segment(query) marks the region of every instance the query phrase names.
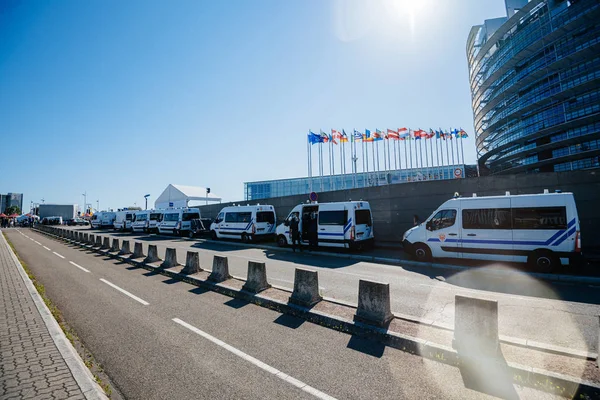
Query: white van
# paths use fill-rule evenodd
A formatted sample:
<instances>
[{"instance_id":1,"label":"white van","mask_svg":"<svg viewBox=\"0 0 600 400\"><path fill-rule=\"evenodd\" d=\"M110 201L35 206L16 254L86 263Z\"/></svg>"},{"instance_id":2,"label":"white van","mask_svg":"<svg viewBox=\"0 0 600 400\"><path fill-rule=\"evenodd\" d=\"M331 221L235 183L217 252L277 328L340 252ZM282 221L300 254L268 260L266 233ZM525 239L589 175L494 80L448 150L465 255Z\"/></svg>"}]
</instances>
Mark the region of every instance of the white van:
<instances>
[{"instance_id":1,"label":"white van","mask_svg":"<svg viewBox=\"0 0 600 400\"><path fill-rule=\"evenodd\" d=\"M354 248L360 249L373 244L374 239L373 222L369 203L365 201L350 201L346 202L300 204L292 210L283 223L276 228L277 242L279 246L291 245L291 235L289 231L289 222L292 216L298 217L302 244L309 244L309 227L311 214L317 218L318 245L331 247Z\"/></svg>"},{"instance_id":2,"label":"white van","mask_svg":"<svg viewBox=\"0 0 600 400\"><path fill-rule=\"evenodd\" d=\"M93 229L111 228L114 227L114 223L116 216L116 212L108 212L104 211L102 212L98 212L93 215L90 220L90 227Z\"/></svg>"},{"instance_id":3,"label":"white van","mask_svg":"<svg viewBox=\"0 0 600 400\"><path fill-rule=\"evenodd\" d=\"M116 215L114 223L113 229L118 230L125 231L131 229L131 225L136 211L130 210L132 211L126 210L121 210L116 212Z\"/></svg>"},{"instance_id":4,"label":"white van","mask_svg":"<svg viewBox=\"0 0 600 400\"><path fill-rule=\"evenodd\" d=\"M136 211L134 214L131 226L133 232L142 231L146 233L153 232L157 231L157 226L162 218L162 210L146 210L142 211Z\"/></svg>"},{"instance_id":5,"label":"white van","mask_svg":"<svg viewBox=\"0 0 600 400\"><path fill-rule=\"evenodd\" d=\"M157 224L158 232L162 234L166 233L178 235L182 235L188 233L191 229L191 221L194 219L200 219L200 212L198 208L181 208L179 209L170 209L162 210L162 220Z\"/></svg>"},{"instance_id":6,"label":"white van","mask_svg":"<svg viewBox=\"0 0 600 400\"><path fill-rule=\"evenodd\" d=\"M243 241L257 240L263 238L274 237L276 225L276 214L273 206L269 205L251 205L247 206L232 206L223 208L220 212L215 220L210 226L211 239L223 238L240 239Z\"/></svg>"},{"instance_id":7,"label":"white van","mask_svg":"<svg viewBox=\"0 0 600 400\"><path fill-rule=\"evenodd\" d=\"M527 262L538 270L548 272L560 265L574 264L580 256L581 248L580 226L573 193L547 193L543 194L493 196L485 197L455 198L447 201L441 206L423 223L407 231L403 238L404 250L419 260L427 261L434 257L446 257L514 262Z\"/></svg>"}]
</instances>

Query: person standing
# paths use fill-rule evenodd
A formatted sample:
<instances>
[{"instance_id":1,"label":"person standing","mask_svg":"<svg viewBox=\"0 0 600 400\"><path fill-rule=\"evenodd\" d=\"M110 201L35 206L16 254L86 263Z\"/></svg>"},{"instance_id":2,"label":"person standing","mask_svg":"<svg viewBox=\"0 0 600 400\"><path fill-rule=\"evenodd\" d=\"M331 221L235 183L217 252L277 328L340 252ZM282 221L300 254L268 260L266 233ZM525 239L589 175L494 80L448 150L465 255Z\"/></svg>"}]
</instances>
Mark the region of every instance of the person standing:
<instances>
[{"instance_id":1,"label":"person standing","mask_svg":"<svg viewBox=\"0 0 600 400\"><path fill-rule=\"evenodd\" d=\"M299 223L297 215L293 215L291 219L289 224L290 232L292 243L292 249L294 253L296 250L296 241L298 244L298 248L299 246L300 251L302 251L299 229Z\"/></svg>"},{"instance_id":2,"label":"person standing","mask_svg":"<svg viewBox=\"0 0 600 400\"><path fill-rule=\"evenodd\" d=\"M318 229L317 218L316 213L312 213L311 216L308 230L309 234L309 242L311 250L316 250L318 245Z\"/></svg>"}]
</instances>

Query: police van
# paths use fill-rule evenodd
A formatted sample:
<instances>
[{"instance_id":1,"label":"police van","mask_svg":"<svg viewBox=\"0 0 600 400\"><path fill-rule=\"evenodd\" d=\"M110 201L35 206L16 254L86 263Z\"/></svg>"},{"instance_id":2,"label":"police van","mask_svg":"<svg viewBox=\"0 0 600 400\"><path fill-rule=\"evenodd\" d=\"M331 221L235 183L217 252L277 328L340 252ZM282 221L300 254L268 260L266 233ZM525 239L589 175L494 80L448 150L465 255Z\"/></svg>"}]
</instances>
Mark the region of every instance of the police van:
<instances>
[{"instance_id":1,"label":"police van","mask_svg":"<svg viewBox=\"0 0 600 400\"><path fill-rule=\"evenodd\" d=\"M145 210L135 212L131 226L133 232L143 231L145 233L153 232L157 231L157 227L158 223L162 220L162 210Z\"/></svg>"},{"instance_id":2,"label":"police van","mask_svg":"<svg viewBox=\"0 0 600 400\"><path fill-rule=\"evenodd\" d=\"M289 229L289 222L293 216L299 220L299 229L301 236L301 244L309 245L310 227L312 218L316 219L317 240L319 246L359 249L372 245L374 240L373 222L369 203L365 201L346 201L348 202L316 203L299 204L289 213L284 222L277 227L276 232L278 245L282 247L293 243Z\"/></svg>"},{"instance_id":3,"label":"police van","mask_svg":"<svg viewBox=\"0 0 600 400\"><path fill-rule=\"evenodd\" d=\"M113 226L113 230L119 230L123 231L130 230L135 212L126 210L120 210L115 213L115 218Z\"/></svg>"},{"instance_id":4,"label":"police van","mask_svg":"<svg viewBox=\"0 0 600 400\"><path fill-rule=\"evenodd\" d=\"M491 196L487 197L454 198L445 202L423 223L407 231L403 238L404 249L418 260L427 261L434 257L445 257L514 262L526 262L539 271L550 272L558 266L573 264L578 261L581 251L580 225L573 193L549 193L545 189L544 194L520 195Z\"/></svg>"},{"instance_id":5,"label":"police van","mask_svg":"<svg viewBox=\"0 0 600 400\"><path fill-rule=\"evenodd\" d=\"M157 225L158 232L162 234L165 233L177 235L183 235L192 230L191 221L195 219L200 219L200 210L197 208L181 208L177 209L168 209L162 210L162 220Z\"/></svg>"},{"instance_id":6,"label":"police van","mask_svg":"<svg viewBox=\"0 0 600 400\"><path fill-rule=\"evenodd\" d=\"M224 207L220 212L215 220L210 226L211 239L224 238L238 239L245 241L256 240L275 236L276 222L276 214L273 206L269 205L250 205L246 206L236 206Z\"/></svg>"},{"instance_id":7,"label":"police van","mask_svg":"<svg viewBox=\"0 0 600 400\"><path fill-rule=\"evenodd\" d=\"M90 220L90 227L93 229L112 228L114 227L114 223L116 216L116 212L109 212L104 211L93 214Z\"/></svg>"}]
</instances>

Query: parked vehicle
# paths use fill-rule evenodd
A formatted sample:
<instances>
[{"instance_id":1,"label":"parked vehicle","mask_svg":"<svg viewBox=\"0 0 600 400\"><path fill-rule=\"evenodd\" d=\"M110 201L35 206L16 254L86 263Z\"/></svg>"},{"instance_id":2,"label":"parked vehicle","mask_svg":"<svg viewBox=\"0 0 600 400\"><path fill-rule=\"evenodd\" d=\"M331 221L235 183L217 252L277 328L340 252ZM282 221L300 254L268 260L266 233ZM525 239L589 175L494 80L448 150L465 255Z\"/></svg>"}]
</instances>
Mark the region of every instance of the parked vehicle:
<instances>
[{"instance_id":1,"label":"parked vehicle","mask_svg":"<svg viewBox=\"0 0 600 400\"><path fill-rule=\"evenodd\" d=\"M126 231L131 229L131 224L133 220L134 215L134 211L120 210L115 213L115 218L113 226L113 229L117 230Z\"/></svg>"},{"instance_id":2,"label":"parked vehicle","mask_svg":"<svg viewBox=\"0 0 600 400\"><path fill-rule=\"evenodd\" d=\"M191 220L196 219L200 219L200 212L198 208L181 208L179 209L169 209L163 210L162 220L157 224L158 232L162 234L165 233L170 234L181 235L188 234L191 229Z\"/></svg>"},{"instance_id":3,"label":"parked vehicle","mask_svg":"<svg viewBox=\"0 0 600 400\"><path fill-rule=\"evenodd\" d=\"M210 226L211 237L214 239L221 238L241 239L243 241L258 240L262 238L274 237L276 226L276 214L273 206L269 205L251 205L247 206L232 206L223 208L220 212L215 220Z\"/></svg>"},{"instance_id":4,"label":"parked vehicle","mask_svg":"<svg viewBox=\"0 0 600 400\"><path fill-rule=\"evenodd\" d=\"M514 195L462 198L456 198L446 201L423 223L407 231L403 238L404 249L418 260L428 261L433 257L445 257L529 263L533 267L540 271L549 272L561 265L568 265L578 262L581 254L581 240L579 222L573 193L547 193L543 194L525 195Z\"/></svg>"},{"instance_id":5,"label":"parked vehicle","mask_svg":"<svg viewBox=\"0 0 600 400\"><path fill-rule=\"evenodd\" d=\"M60 216L51 216L47 217L43 217L41 223L44 225L62 225L63 223L62 217Z\"/></svg>"},{"instance_id":6,"label":"parked vehicle","mask_svg":"<svg viewBox=\"0 0 600 400\"><path fill-rule=\"evenodd\" d=\"M86 219L79 218L75 218L66 221L66 225L71 226L81 226L88 225L88 221L84 220Z\"/></svg>"},{"instance_id":7,"label":"parked vehicle","mask_svg":"<svg viewBox=\"0 0 600 400\"><path fill-rule=\"evenodd\" d=\"M292 216L298 218L302 244L309 244L308 219L312 214L317 220L318 246L362 249L373 244L374 239L373 222L369 203L365 201L350 201L346 202L322 203L299 204L289 213L284 222L276 228L277 242L279 246L291 245L291 236L289 230L289 221Z\"/></svg>"},{"instance_id":8,"label":"parked vehicle","mask_svg":"<svg viewBox=\"0 0 600 400\"><path fill-rule=\"evenodd\" d=\"M116 216L116 212L111 212L101 211L103 212L98 212L93 215L90 220L90 225L92 229L112 228L114 227L114 223Z\"/></svg>"}]
</instances>

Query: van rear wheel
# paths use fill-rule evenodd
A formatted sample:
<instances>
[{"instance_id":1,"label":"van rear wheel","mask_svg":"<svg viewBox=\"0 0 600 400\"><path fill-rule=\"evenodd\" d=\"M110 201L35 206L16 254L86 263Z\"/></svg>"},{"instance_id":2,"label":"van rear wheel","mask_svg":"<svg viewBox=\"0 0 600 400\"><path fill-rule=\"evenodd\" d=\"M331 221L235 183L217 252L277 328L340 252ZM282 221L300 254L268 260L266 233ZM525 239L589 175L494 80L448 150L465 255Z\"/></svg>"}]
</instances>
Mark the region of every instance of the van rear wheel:
<instances>
[{"instance_id":1,"label":"van rear wheel","mask_svg":"<svg viewBox=\"0 0 600 400\"><path fill-rule=\"evenodd\" d=\"M432 256L430 248L426 245L421 243L419 243L414 245L414 256L415 260L423 262L428 262L432 260Z\"/></svg>"},{"instance_id":2,"label":"van rear wheel","mask_svg":"<svg viewBox=\"0 0 600 400\"><path fill-rule=\"evenodd\" d=\"M549 273L553 272L560 264L560 259L556 254L551 251L547 250L535 250L528 258L528 264L532 267L538 272Z\"/></svg>"},{"instance_id":3,"label":"van rear wheel","mask_svg":"<svg viewBox=\"0 0 600 400\"><path fill-rule=\"evenodd\" d=\"M241 238L242 242L247 243L250 241L249 238L249 237L246 233L242 233Z\"/></svg>"},{"instance_id":4,"label":"van rear wheel","mask_svg":"<svg viewBox=\"0 0 600 400\"><path fill-rule=\"evenodd\" d=\"M213 240L217 240L218 238L216 232L217 231L212 230L210 234L211 239Z\"/></svg>"}]
</instances>

